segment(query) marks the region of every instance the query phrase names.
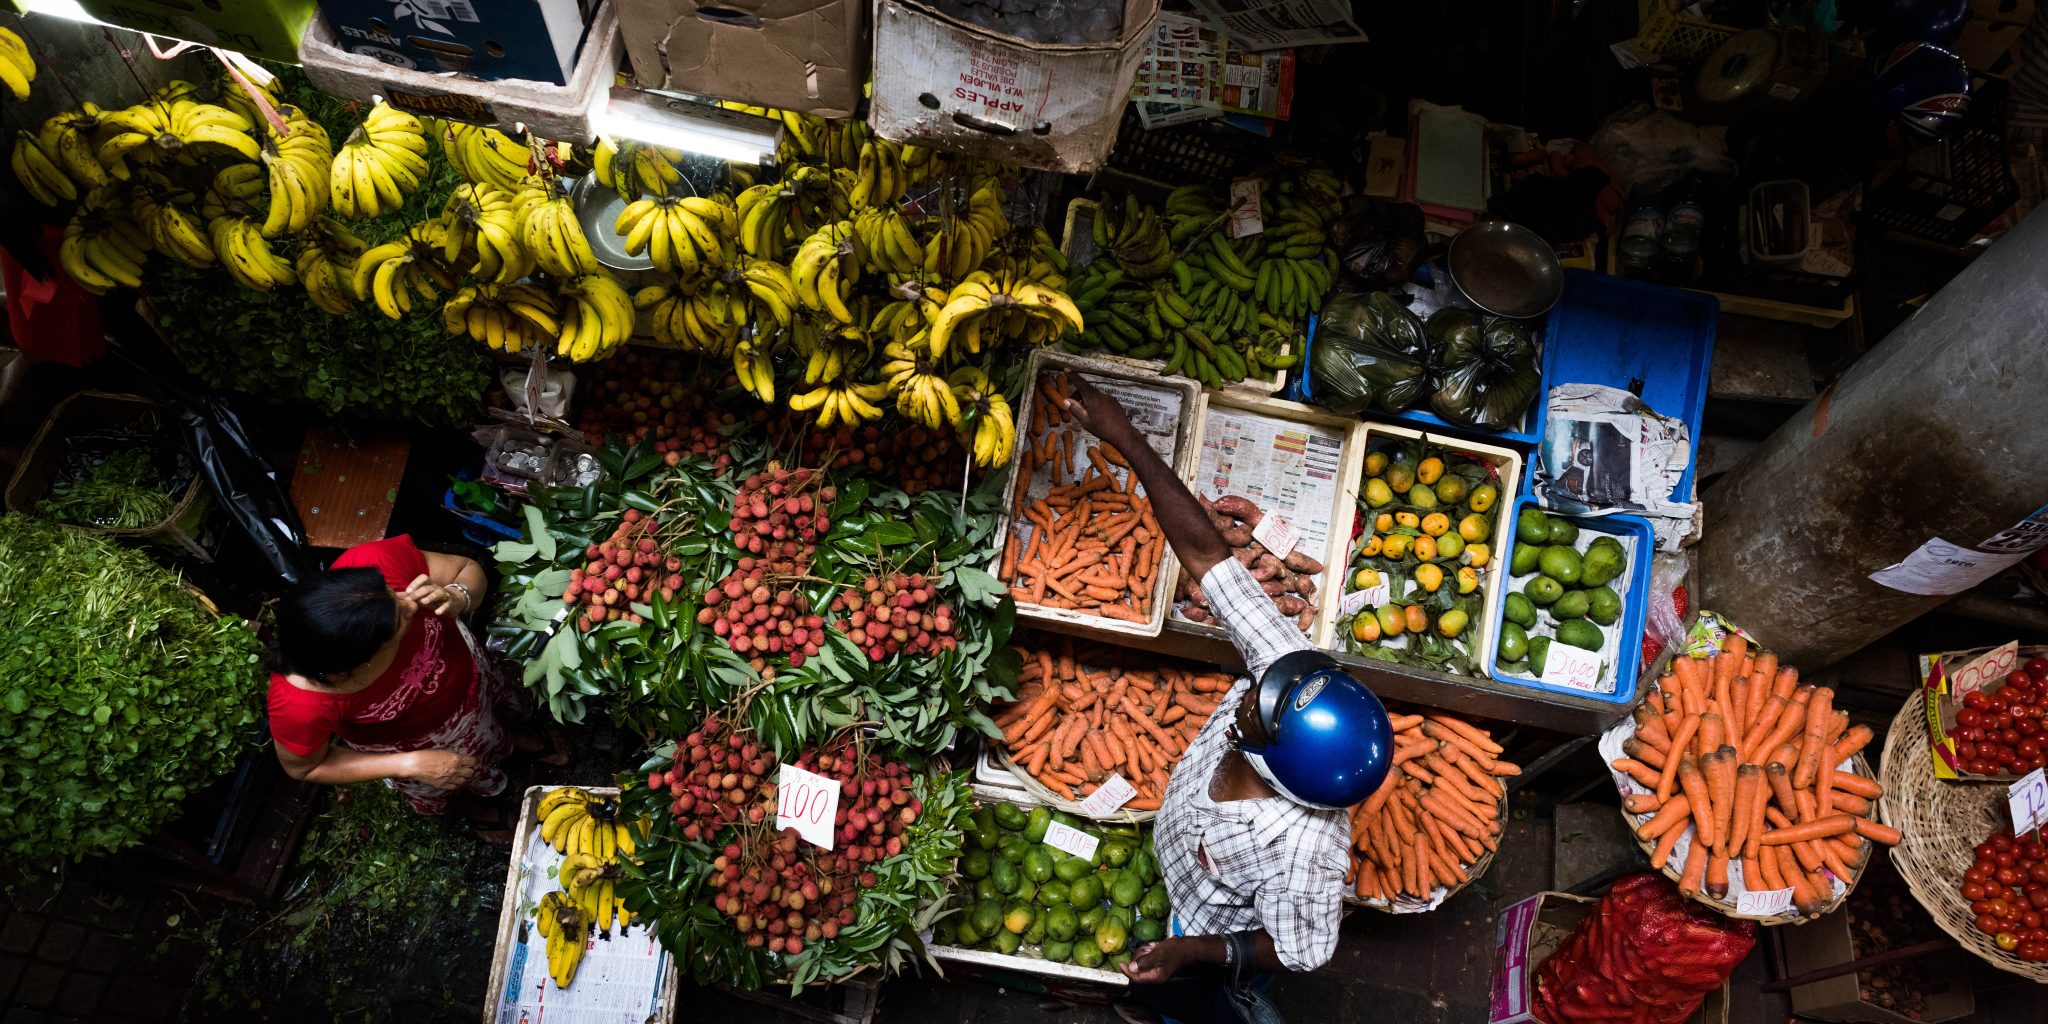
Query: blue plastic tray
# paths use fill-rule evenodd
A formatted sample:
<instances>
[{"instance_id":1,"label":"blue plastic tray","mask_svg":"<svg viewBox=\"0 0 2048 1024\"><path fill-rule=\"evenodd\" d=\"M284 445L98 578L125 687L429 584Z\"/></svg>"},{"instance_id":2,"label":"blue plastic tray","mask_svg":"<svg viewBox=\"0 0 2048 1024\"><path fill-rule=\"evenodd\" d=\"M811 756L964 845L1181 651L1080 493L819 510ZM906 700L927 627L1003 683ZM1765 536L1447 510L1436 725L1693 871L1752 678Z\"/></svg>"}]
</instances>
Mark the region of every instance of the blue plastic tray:
<instances>
[{"instance_id":1,"label":"blue plastic tray","mask_svg":"<svg viewBox=\"0 0 2048 1024\"><path fill-rule=\"evenodd\" d=\"M1694 458L1670 497L1683 502L1691 498L1719 308L1718 300L1700 293L1580 270L1568 270L1564 294L1547 322L1541 370L1547 399L1539 404L1547 411L1548 388L1564 383L1594 383L1628 390L1634 381L1641 381L1640 397L1656 412L1684 421L1694 448ZM1527 460L1525 494L1531 492L1540 451ZM1535 443L1540 446L1545 417L1539 415Z\"/></svg>"},{"instance_id":2,"label":"blue plastic tray","mask_svg":"<svg viewBox=\"0 0 2048 1024\"><path fill-rule=\"evenodd\" d=\"M1533 460L1534 449L1541 440L1547 387L1539 387L1538 397L1523 418L1523 430L1493 431L1459 426L1448 422L1428 411L1425 402L1402 412L1388 413L1374 405L1364 415L1447 436L1514 447L1528 454L1524 465ZM1312 351L1320 315L1311 315L1304 357L1282 397L1306 404L1313 404L1308 355ZM1548 327L1532 331L1540 350Z\"/></svg>"},{"instance_id":3,"label":"blue plastic tray","mask_svg":"<svg viewBox=\"0 0 2048 1024\"><path fill-rule=\"evenodd\" d=\"M1595 517L1562 516L1578 526L1581 532L1633 537L1635 544L1624 594L1617 653L1612 667L1617 681L1614 693L1604 694L1548 684L1500 672L1496 667L1497 640L1505 610L1504 600L1494 608L1485 635L1489 637L1487 649L1482 653L1482 665L1489 676L1499 682L1552 693L1566 694L1625 707L1634 703L1640 666L1655 539L1653 527L1644 519L1622 515ZM1506 592L1517 592L1531 576L1516 577L1506 574L1516 546L1515 527L1523 508L1538 507L1532 497L1524 496L1515 501L1501 527L1503 537L1498 556Z\"/></svg>"}]
</instances>

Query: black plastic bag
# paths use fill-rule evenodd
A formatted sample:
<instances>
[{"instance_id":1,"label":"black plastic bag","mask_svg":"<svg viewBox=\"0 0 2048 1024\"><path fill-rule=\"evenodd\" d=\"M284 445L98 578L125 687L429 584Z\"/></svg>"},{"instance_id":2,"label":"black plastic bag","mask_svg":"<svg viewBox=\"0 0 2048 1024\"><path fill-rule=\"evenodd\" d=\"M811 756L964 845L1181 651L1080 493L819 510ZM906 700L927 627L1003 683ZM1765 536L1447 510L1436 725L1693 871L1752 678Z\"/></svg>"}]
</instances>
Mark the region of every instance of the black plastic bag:
<instances>
[{"instance_id":1,"label":"black plastic bag","mask_svg":"<svg viewBox=\"0 0 2048 1024\"><path fill-rule=\"evenodd\" d=\"M1386 292L1340 294L1330 299L1322 309L1311 354L1312 400L1340 414L1357 415L1374 403L1387 412L1401 412L1421 399L1427 390L1430 376L1430 348L1421 320Z\"/></svg>"},{"instance_id":2,"label":"black plastic bag","mask_svg":"<svg viewBox=\"0 0 2048 1024\"><path fill-rule=\"evenodd\" d=\"M1481 315L1465 309L1444 309L1433 315L1427 323L1427 335L1436 348L1440 378L1429 402L1434 413L1448 422L1471 428L1499 430L1515 427L1540 390L1540 375L1535 347L1525 327L1511 319Z\"/></svg>"}]
</instances>

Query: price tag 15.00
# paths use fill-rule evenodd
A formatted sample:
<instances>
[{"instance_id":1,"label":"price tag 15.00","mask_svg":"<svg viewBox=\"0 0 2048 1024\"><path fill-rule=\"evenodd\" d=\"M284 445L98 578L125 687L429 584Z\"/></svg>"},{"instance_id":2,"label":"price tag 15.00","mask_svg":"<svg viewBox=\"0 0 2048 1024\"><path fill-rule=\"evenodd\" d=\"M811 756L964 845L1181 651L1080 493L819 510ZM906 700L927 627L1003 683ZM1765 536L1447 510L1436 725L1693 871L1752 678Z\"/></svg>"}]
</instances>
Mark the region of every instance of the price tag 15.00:
<instances>
[{"instance_id":1,"label":"price tag 15.00","mask_svg":"<svg viewBox=\"0 0 2048 1024\"><path fill-rule=\"evenodd\" d=\"M1747 891L1738 896L1736 908L1738 913L1760 917L1774 917L1782 914L1792 907L1794 890L1790 888L1762 891Z\"/></svg>"},{"instance_id":2,"label":"price tag 15.00","mask_svg":"<svg viewBox=\"0 0 2048 1024\"><path fill-rule=\"evenodd\" d=\"M795 828L804 840L829 851L834 847L836 814L841 794L841 785L838 780L822 776L785 762L780 766L777 782L776 829Z\"/></svg>"},{"instance_id":3,"label":"price tag 15.00","mask_svg":"<svg viewBox=\"0 0 2048 1024\"><path fill-rule=\"evenodd\" d=\"M2044 776L2044 769L2038 768L2008 787L2009 806L2016 834L2021 834L2038 828L2048 821L2048 776Z\"/></svg>"},{"instance_id":4,"label":"price tag 15.00","mask_svg":"<svg viewBox=\"0 0 2048 1024\"><path fill-rule=\"evenodd\" d=\"M1092 861L1099 842L1096 837L1056 821L1048 824L1044 840L1045 844L1076 857Z\"/></svg>"},{"instance_id":5,"label":"price tag 15.00","mask_svg":"<svg viewBox=\"0 0 2048 1024\"><path fill-rule=\"evenodd\" d=\"M1602 663L1598 653L1553 641L1550 645L1541 680L1547 684L1586 690L1597 690L1602 673Z\"/></svg>"},{"instance_id":6,"label":"price tag 15.00","mask_svg":"<svg viewBox=\"0 0 2048 1024\"><path fill-rule=\"evenodd\" d=\"M1080 805L1089 817L1104 818L1113 813L1136 795L1134 787L1119 774L1113 773Z\"/></svg>"}]
</instances>

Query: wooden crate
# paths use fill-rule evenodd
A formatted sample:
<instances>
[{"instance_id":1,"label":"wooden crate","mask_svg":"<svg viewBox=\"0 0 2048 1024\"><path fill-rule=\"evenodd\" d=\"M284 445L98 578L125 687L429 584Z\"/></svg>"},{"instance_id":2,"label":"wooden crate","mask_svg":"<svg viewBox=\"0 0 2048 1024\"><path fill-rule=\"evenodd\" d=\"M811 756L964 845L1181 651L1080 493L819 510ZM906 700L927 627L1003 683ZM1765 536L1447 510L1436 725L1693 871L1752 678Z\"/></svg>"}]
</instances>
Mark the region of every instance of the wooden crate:
<instances>
[{"instance_id":1,"label":"wooden crate","mask_svg":"<svg viewBox=\"0 0 2048 1024\"><path fill-rule=\"evenodd\" d=\"M647 925L637 921L629 928L615 933L609 942L595 937L569 990L557 990L546 980L544 996L549 1012L587 1024L640 1024L648 1020L669 1021L675 1012L680 971ZM556 786L534 786L525 791L513 842L483 1017L485 1024L516 1024L540 1018L526 1016L512 989L536 958L544 965L544 942L528 913L541 894L556 887L552 874L564 858L534 836L538 826L534 813L541 799ZM618 788L582 787L595 796L618 796ZM640 982L628 983L628 972Z\"/></svg>"},{"instance_id":2,"label":"wooden crate","mask_svg":"<svg viewBox=\"0 0 2048 1024\"><path fill-rule=\"evenodd\" d=\"M1186 479L1194 448L1194 432L1202 417L1203 393L1193 381L1160 379L1157 375L1096 360L1041 349L1032 354L1025 373L1026 392L1016 411L1017 442L1004 495L1004 515L991 572L1000 572L1002 556L1013 533L1022 549L1036 526L1020 514L1021 506L1042 497L1052 488L1050 468L1039 468L1024 480L1019 473L1032 439L1034 411L1033 393L1042 372L1062 370L1077 372L1124 403L1128 412L1135 398L1144 398L1155 407L1148 416L1142 409L1132 422L1153 441L1153 447L1177 476ZM1117 635L1158 636L1164 624L1171 591L1178 573L1178 561L1170 546L1165 546L1153 585L1151 617L1142 623L1017 601L1018 618L1061 624L1066 631L1112 639ZM1077 445L1087 432L1075 426Z\"/></svg>"},{"instance_id":3,"label":"wooden crate","mask_svg":"<svg viewBox=\"0 0 2048 1024\"><path fill-rule=\"evenodd\" d=\"M1318 647L1330 647L1351 551L1351 533L1366 444L1366 423L1303 404L1246 392L1226 391L1209 393L1187 479L1192 491L1208 499L1230 494L1251 498L1267 514L1283 513L1300 531L1320 540L1296 545L1323 563L1325 569L1317 578L1317 611L1308 636ZM1189 621L1175 608L1169 622L1174 631L1214 637L1228 636L1220 626ZM1335 444L1335 451L1315 451Z\"/></svg>"}]
</instances>

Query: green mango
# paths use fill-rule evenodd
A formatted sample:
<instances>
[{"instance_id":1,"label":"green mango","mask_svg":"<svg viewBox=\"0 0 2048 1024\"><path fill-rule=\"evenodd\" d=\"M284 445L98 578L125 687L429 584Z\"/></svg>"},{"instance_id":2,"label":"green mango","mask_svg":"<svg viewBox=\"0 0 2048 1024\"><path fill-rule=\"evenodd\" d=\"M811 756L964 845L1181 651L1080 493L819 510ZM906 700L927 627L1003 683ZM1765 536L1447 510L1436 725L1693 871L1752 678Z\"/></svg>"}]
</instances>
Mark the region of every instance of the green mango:
<instances>
[{"instance_id":1,"label":"green mango","mask_svg":"<svg viewBox=\"0 0 2048 1024\"><path fill-rule=\"evenodd\" d=\"M1553 638L1548 635L1536 635L1528 638L1528 652L1529 674L1541 678L1547 664L1547 654Z\"/></svg>"},{"instance_id":2,"label":"green mango","mask_svg":"<svg viewBox=\"0 0 2048 1024\"><path fill-rule=\"evenodd\" d=\"M1115 921L1127 930L1135 924L1136 917L1131 908L1113 905L1106 909L1104 921Z\"/></svg>"},{"instance_id":3,"label":"green mango","mask_svg":"<svg viewBox=\"0 0 2048 1024\"><path fill-rule=\"evenodd\" d=\"M1541 510L1532 507L1523 509L1518 516L1516 530L1516 538L1518 542L1533 545L1542 545L1548 543L1550 530L1549 519Z\"/></svg>"},{"instance_id":4,"label":"green mango","mask_svg":"<svg viewBox=\"0 0 2048 1024\"><path fill-rule=\"evenodd\" d=\"M963 948L970 948L978 944L985 936L978 929L974 928L970 918L963 917L954 928L954 942L949 944L956 944Z\"/></svg>"},{"instance_id":5,"label":"green mango","mask_svg":"<svg viewBox=\"0 0 2048 1024\"><path fill-rule=\"evenodd\" d=\"M1076 941L1072 948L1072 962L1078 966L1090 968L1101 968L1105 957L1094 941Z\"/></svg>"},{"instance_id":6,"label":"green mango","mask_svg":"<svg viewBox=\"0 0 2048 1024\"><path fill-rule=\"evenodd\" d=\"M1008 860L997 859L991 866L990 878L998 891L1004 894L1009 894L1015 892L1022 877L1015 864Z\"/></svg>"},{"instance_id":7,"label":"green mango","mask_svg":"<svg viewBox=\"0 0 2048 1024\"><path fill-rule=\"evenodd\" d=\"M1077 933L1092 933L1107 911L1099 903L1091 905L1084 909L1076 907L1077 913Z\"/></svg>"},{"instance_id":8,"label":"green mango","mask_svg":"<svg viewBox=\"0 0 2048 1024\"><path fill-rule=\"evenodd\" d=\"M1019 833L1008 833L1000 836L997 845L998 857L1015 865L1020 864L1025 855L1032 849L1032 845Z\"/></svg>"},{"instance_id":9,"label":"green mango","mask_svg":"<svg viewBox=\"0 0 2048 1024\"><path fill-rule=\"evenodd\" d=\"M1034 901L1038 888L1038 884L1020 873L1020 879L1017 888L1012 894L1016 899L1027 902Z\"/></svg>"},{"instance_id":10,"label":"green mango","mask_svg":"<svg viewBox=\"0 0 2048 1024\"><path fill-rule=\"evenodd\" d=\"M1049 853L1042 849L1031 849L1023 857L1021 866L1027 878L1034 882L1043 883L1053 878L1053 862Z\"/></svg>"},{"instance_id":11,"label":"green mango","mask_svg":"<svg viewBox=\"0 0 2048 1024\"><path fill-rule=\"evenodd\" d=\"M1131 907L1138 903L1145 891L1144 887L1136 877L1127 873L1110 885L1109 896L1112 903L1119 907Z\"/></svg>"},{"instance_id":12,"label":"green mango","mask_svg":"<svg viewBox=\"0 0 2048 1024\"><path fill-rule=\"evenodd\" d=\"M1105 959L1103 965L1104 969L1116 971L1122 973L1124 967L1132 961L1133 957L1131 950L1127 949Z\"/></svg>"},{"instance_id":13,"label":"green mango","mask_svg":"<svg viewBox=\"0 0 2048 1024\"><path fill-rule=\"evenodd\" d=\"M1626 566L1626 555L1619 542L1609 535L1596 538L1582 557L1581 586L1598 587L1610 583L1621 575Z\"/></svg>"},{"instance_id":14,"label":"green mango","mask_svg":"<svg viewBox=\"0 0 2048 1024\"><path fill-rule=\"evenodd\" d=\"M994 821L999 828L1008 831L1019 831L1025 828L1028 819L1025 812L1012 803L1005 802L995 805L993 815Z\"/></svg>"},{"instance_id":15,"label":"green mango","mask_svg":"<svg viewBox=\"0 0 2048 1024\"><path fill-rule=\"evenodd\" d=\"M1103 892L1100 879L1092 874L1075 881L1069 885L1069 904L1079 909L1095 906L1102 900Z\"/></svg>"},{"instance_id":16,"label":"green mango","mask_svg":"<svg viewBox=\"0 0 2048 1024\"><path fill-rule=\"evenodd\" d=\"M1548 543L1555 545L1571 545L1575 543L1580 532L1576 525L1567 519L1560 517L1552 517L1548 525Z\"/></svg>"},{"instance_id":17,"label":"green mango","mask_svg":"<svg viewBox=\"0 0 2048 1024\"><path fill-rule=\"evenodd\" d=\"M1035 899L1039 905L1047 907L1065 906L1068 902L1069 886L1065 883L1054 879L1046 882L1039 886Z\"/></svg>"},{"instance_id":18,"label":"green mango","mask_svg":"<svg viewBox=\"0 0 2048 1024\"><path fill-rule=\"evenodd\" d=\"M1046 919L1046 928L1048 936L1055 941L1070 941L1075 934L1078 926L1078 916L1071 907L1063 905L1048 909Z\"/></svg>"},{"instance_id":19,"label":"green mango","mask_svg":"<svg viewBox=\"0 0 2048 1024\"><path fill-rule=\"evenodd\" d=\"M1528 581L1521 592L1537 607L1547 607L1563 596L1564 588L1560 581L1547 575L1539 575Z\"/></svg>"},{"instance_id":20,"label":"green mango","mask_svg":"<svg viewBox=\"0 0 2048 1024\"><path fill-rule=\"evenodd\" d=\"M1158 919L1149 917L1138 920L1131 929L1131 938L1141 943L1157 941L1164 937L1163 927Z\"/></svg>"},{"instance_id":21,"label":"green mango","mask_svg":"<svg viewBox=\"0 0 2048 1024\"><path fill-rule=\"evenodd\" d=\"M1034 946L1041 945L1045 940L1046 932L1043 913L1041 911L1033 920L1031 924L1023 934L1024 944Z\"/></svg>"},{"instance_id":22,"label":"green mango","mask_svg":"<svg viewBox=\"0 0 2048 1024\"><path fill-rule=\"evenodd\" d=\"M981 878L976 880L974 886L974 897L978 900L991 900L996 899L1002 895L996 888L994 881L991 877L985 875Z\"/></svg>"},{"instance_id":23,"label":"green mango","mask_svg":"<svg viewBox=\"0 0 2048 1024\"><path fill-rule=\"evenodd\" d=\"M1603 646L1604 638L1599 627L1589 622L1574 619L1559 624L1556 636L1559 642L1590 651L1597 651Z\"/></svg>"},{"instance_id":24,"label":"green mango","mask_svg":"<svg viewBox=\"0 0 2048 1024\"><path fill-rule=\"evenodd\" d=\"M1029 929L1035 918L1034 910L1029 904L1014 902L1005 908L1002 924L1003 929L1019 935Z\"/></svg>"},{"instance_id":25,"label":"green mango","mask_svg":"<svg viewBox=\"0 0 2048 1024\"><path fill-rule=\"evenodd\" d=\"M1528 655L1529 639L1526 632L1521 625L1510 621L1504 621L1501 626L1499 639L1497 644L1496 657L1498 662L1512 662L1519 661Z\"/></svg>"},{"instance_id":26,"label":"green mango","mask_svg":"<svg viewBox=\"0 0 2048 1024\"><path fill-rule=\"evenodd\" d=\"M934 925L933 932L933 942L939 945L952 946L958 944L959 925L957 921L952 918L947 918Z\"/></svg>"},{"instance_id":27,"label":"green mango","mask_svg":"<svg viewBox=\"0 0 2048 1024\"><path fill-rule=\"evenodd\" d=\"M999 831L995 823L992 809L982 807L971 814L971 828L967 831L975 845L984 850L991 850L995 848Z\"/></svg>"},{"instance_id":28,"label":"green mango","mask_svg":"<svg viewBox=\"0 0 2048 1024\"><path fill-rule=\"evenodd\" d=\"M1052 820L1050 809L1042 806L1038 806L1031 809L1027 817L1027 822L1024 828L1024 834L1026 839L1033 843L1041 843Z\"/></svg>"},{"instance_id":29,"label":"green mango","mask_svg":"<svg viewBox=\"0 0 2048 1024\"><path fill-rule=\"evenodd\" d=\"M1136 872L1144 884L1149 885L1159 880L1156 858L1150 848L1148 839L1148 848L1141 849L1134 853L1132 858L1131 869Z\"/></svg>"},{"instance_id":30,"label":"green mango","mask_svg":"<svg viewBox=\"0 0 2048 1024\"><path fill-rule=\"evenodd\" d=\"M983 900L977 902L969 913L967 922L972 924L974 931L984 937L989 936L1002 929L1004 916L1002 907L995 900Z\"/></svg>"},{"instance_id":31,"label":"green mango","mask_svg":"<svg viewBox=\"0 0 2048 1024\"><path fill-rule=\"evenodd\" d=\"M1567 586L1578 584L1582 574L1582 559L1576 550L1564 545L1552 545L1541 549L1538 564L1544 574Z\"/></svg>"},{"instance_id":32,"label":"green mango","mask_svg":"<svg viewBox=\"0 0 2048 1024\"><path fill-rule=\"evenodd\" d=\"M991 858L986 852L979 850L971 850L959 858L959 871L965 877L971 879L982 879L990 873Z\"/></svg>"},{"instance_id":33,"label":"green mango","mask_svg":"<svg viewBox=\"0 0 2048 1024\"><path fill-rule=\"evenodd\" d=\"M1059 879L1071 883L1089 875L1093 873L1094 867L1089 861L1078 858L1069 857L1056 863L1054 867L1055 876Z\"/></svg>"},{"instance_id":34,"label":"green mango","mask_svg":"<svg viewBox=\"0 0 2048 1024\"><path fill-rule=\"evenodd\" d=\"M1096 947L1106 956L1120 952L1125 949L1128 939L1128 931L1127 926L1113 918L1108 918L1098 925L1094 933Z\"/></svg>"},{"instance_id":35,"label":"green mango","mask_svg":"<svg viewBox=\"0 0 2048 1024\"><path fill-rule=\"evenodd\" d=\"M1622 610L1621 598L1615 590L1607 586L1600 586L1588 592L1588 605L1587 618L1601 625L1611 625L1618 619Z\"/></svg>"},{"instance_id":36,"label":"green mango","mask_svg":"<svg viewBox=\"0 0 2048 1024\"><path fill-rule=\"evenodd\" d=\"M1138 904L1139 913L1144 917L1150 919L1163 919L1170 913L1170 900L1163 884L1153 884L1143 895Z\"/></svg>"},{"instance_id":37,"label":"green mango","mask_svg":"<svg viewBox=\"0 0 2048 1024\"><path fill-rule=\"evenodd\" d=\"M1590 598L1587 592L1582 590L1569 590L1550 606L1550 614L1559 621L1582 618L1587 615L1590 605Z\"/></svg>"},{"instance_id":38,"label":"green mango","mask_svg":"<svg viewBox=\"0 0 2048 1024\"><path fill-rule=\"evenodd\" d=\"M1132 845L1122 839L1108 841L1102 845L1100 851L1100 859L1103 864L1113 868L1120 868L1128 864L1132 856Z\"/></svg>"},{"instance_id":39,"label":"green mango","mask_svg":"<svg viewBox=\"0 0 2048 1024\"><path fill-rule=\"evenodd\" d=\"M1518 578L1537 571L1541 549L1538 545L1516 543L1510 556L1510 575Z\"/></svg>"},{"instance_id":40,"label":"green mango","mask_svg":"<svg viewBox=\"0 0 2048 1024\"><path fill-rule=\"evenodd\" d=\"M1004 930L994 934L992 946L995 951L1004 955L1015 955L1023 944L1022 935Z\"/></svg>"},{"instance_id":41,"label":"green mango","mask_svg":"<svg viewBox=\"0 0 2048 1024\"><path fill-rule=\"evenodd\" d=\"M1071 961L1075 944L1070 940L1053 940L1046 942L1042 948L1043 959L1053 962L1062 963Z\"/></svg>"},{"instance_id":42,"label":"green mango","mask_svg":"<svg viewBox=\"0 0 2048 1024\"><path fill-rule=\"evenodd\" d=\"M1520 593L1507 593L1503 600L1503 614L1506 621L1513 623L1526 629L1536 624L1537 617L1535 607L1528 597Z\"/></svg>"}]
</instances>

